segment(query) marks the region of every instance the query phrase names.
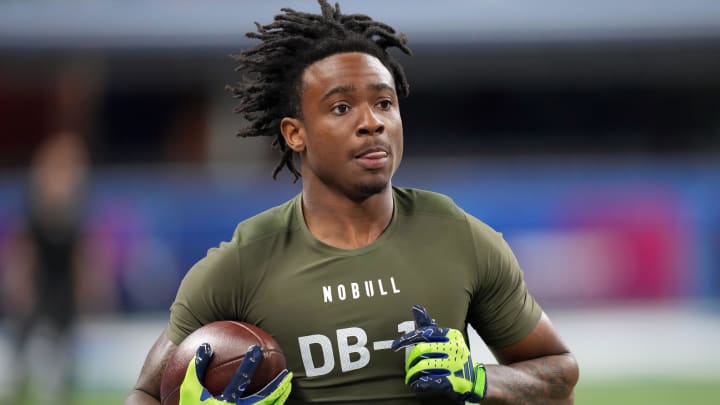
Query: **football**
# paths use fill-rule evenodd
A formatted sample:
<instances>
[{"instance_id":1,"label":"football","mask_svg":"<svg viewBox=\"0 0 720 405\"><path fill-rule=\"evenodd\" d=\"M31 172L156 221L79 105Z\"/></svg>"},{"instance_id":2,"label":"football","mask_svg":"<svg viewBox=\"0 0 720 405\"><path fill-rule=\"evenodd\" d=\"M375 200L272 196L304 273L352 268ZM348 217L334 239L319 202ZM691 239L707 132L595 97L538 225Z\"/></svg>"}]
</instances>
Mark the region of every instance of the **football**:
<instances>
[{"instance_id":1,"label":"football","mask_svg":"<svg viewBox=\"0 0 720 405\"><path fill-rule=\"evenodd\" d=\"M272 336L260 328L245 322L233 321L217 321L201 327L188 336L177 348L173 355L169 359L161 380L161 405L177 405L179 401L179 389L185 375L189 363L202 343L209 343L214 353L209 364L203 384L213 396L220 395L231 380L242 361L250 345L259 345L263 351L263 359L253 375L252 379L243 396L252 394L260 390L286 367L285 358L278 344Z\"/></svg>"}]
</instances>

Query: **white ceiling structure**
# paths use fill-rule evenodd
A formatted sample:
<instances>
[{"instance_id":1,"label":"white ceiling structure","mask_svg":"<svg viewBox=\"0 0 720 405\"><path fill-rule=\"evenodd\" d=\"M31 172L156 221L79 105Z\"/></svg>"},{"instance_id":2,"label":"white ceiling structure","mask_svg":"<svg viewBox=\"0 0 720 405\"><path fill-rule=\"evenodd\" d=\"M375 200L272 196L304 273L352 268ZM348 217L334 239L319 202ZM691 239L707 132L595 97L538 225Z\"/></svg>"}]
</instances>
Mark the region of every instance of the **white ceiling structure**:
<instances>
[{"instance_id":1,"label":"white ceiling structure","mask_svg":"<svg viewBox=\"0 0 720 405\"><path fill-rule=\"evenodd\" d=\"M507 43L688 39L720 39L720 1L714 0L461 0L454 1L406 0L347 0L341 2L342 12L367 14L378 20L387 22L408 35L412 45ZM320 9L312 0L161 1L121 0L89 1L12 0L0 2L0 48L100 47L105 48L156 48L238 46L244 41L244 33L254 29L253 21L268 22L283 6L314 13Z\"/></svg>"}]
</instances>

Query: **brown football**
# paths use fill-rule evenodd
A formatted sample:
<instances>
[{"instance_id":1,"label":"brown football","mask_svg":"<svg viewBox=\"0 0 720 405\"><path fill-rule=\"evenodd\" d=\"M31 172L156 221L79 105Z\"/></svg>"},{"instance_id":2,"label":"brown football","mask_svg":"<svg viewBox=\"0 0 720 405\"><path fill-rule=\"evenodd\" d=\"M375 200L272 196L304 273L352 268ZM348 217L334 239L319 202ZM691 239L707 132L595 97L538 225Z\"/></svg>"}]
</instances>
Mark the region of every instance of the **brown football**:
<instances>
[{"instance_id":1,"label":"brown football","mask_svg":"<svg viewBox=\"0 0 720 405\"><path fill-rule=\"evenodd\" d=\"M161 380L161 405L177 405L179 401L179 388L185 376L188 365L200 345L204 343L209 343L214 353L209 364L203 385L215 396L221 393L231 380L242 361L250 345L259 345L263 351L263 359L253 375L252 379L243 396L255 393L261 389L283 370L287 367L285 358L278 344L272 336L260 328L245 322L233 321L217 321L201 327L188 336L177 348L173 355L169 359Z\"/></svg>"}]
</instances>

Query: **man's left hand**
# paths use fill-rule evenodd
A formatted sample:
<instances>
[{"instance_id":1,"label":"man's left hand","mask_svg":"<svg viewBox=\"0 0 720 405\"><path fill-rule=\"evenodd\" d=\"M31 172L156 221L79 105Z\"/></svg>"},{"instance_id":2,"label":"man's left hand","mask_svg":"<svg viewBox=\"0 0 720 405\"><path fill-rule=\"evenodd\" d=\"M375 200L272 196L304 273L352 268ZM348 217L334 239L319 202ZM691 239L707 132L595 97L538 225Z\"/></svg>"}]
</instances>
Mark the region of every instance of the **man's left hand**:
<instances>
[{"instance_id":1,"label":"man's left hand","mask_svg":"<svg viewBox=\"0 0 720 405\"><path fill-rule=\"evenodd\" d=\"M435 321L429 315L427 310L422 305L414 305L412 309L416 327L414 331L407 333L393 341L392 349L396 351L415 344L410 350L405 362L406 382L413 390L424 391L444 392L459 403L468 402L478 403L484 398L487 388L487 382L484 365L473 363L470 351L461 332L456 329L438 327Z\"/></svg>"}]
</instances>

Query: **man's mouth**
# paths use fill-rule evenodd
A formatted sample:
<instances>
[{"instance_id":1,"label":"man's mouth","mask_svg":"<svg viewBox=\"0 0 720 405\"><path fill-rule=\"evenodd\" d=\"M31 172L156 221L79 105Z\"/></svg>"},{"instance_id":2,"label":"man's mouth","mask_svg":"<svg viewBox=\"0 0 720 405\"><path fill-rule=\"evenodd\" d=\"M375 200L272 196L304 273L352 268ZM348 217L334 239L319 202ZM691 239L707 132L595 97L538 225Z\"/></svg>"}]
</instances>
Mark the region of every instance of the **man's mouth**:
<instances>
[{"instance_id":1,"label":"man's mouth","mask_svg":"<svg viewBox=\"0 0 720 405\"><path fill-rule=\"evenodd\" d=\"M363 159L380 159L388 157L388 152L384 148L376 147L377 148L372 148L362 151L360 154L356 155L356 158Z\"/></svg>"},{"instance_id":2,"label":"man's mouth","mask_svg":"<svg viewBox=\"0 0 720 405\"><path fill-rule=\"evenodd\" d=\"M359 158L366 159L379 159L384 158L388 156L387 152L383 151L378 151L376 152L371 152L365 153L360 155Z\"/></svg>"},{"instance_id":3,"label":"man's mouth","mask_svg":"<svg viewBox=\"0 0 720 405\"><path fill-rule=\"evenodd\" d=\"M366 169L378 169L384 166L388 160L389 154L387 150L383 148L378 147L374 148L367 149L355 156L356 159L361 166Z\"/></svg>"}]
</instances>

